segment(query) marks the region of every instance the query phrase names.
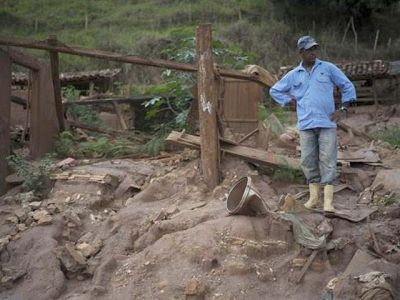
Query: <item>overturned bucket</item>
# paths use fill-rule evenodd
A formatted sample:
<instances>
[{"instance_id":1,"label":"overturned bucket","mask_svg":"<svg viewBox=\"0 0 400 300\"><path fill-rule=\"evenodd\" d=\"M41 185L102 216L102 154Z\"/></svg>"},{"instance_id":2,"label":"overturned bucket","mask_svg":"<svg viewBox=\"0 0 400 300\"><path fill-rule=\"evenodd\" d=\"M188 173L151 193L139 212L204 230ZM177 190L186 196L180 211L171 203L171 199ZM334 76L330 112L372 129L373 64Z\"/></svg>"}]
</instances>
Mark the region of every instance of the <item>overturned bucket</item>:
<instances>
[{"instance_id":1,"label":"overturned bucket","mask_svg":"<svg viewBox=\"0 0 400 300\"><path fill-rule=\"evenodd\" d=\"M236 182L230 191L227 200L227 209L230 214L253 215L263 215L268 212L268 208L264 202L260 194L252 184L251 177L247 176L242 178Z\"/></svg>"}]
</instances>

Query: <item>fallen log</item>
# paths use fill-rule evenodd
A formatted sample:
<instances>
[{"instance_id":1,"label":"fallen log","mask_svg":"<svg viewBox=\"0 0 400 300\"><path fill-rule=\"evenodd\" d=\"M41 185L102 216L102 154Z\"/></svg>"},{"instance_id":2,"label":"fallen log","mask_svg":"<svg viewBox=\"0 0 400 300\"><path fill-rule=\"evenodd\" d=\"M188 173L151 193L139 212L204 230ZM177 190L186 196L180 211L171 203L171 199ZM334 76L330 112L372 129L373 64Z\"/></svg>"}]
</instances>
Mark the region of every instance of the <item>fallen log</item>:
<instances>
[{"instance_id":1,"label":"fallen log","mask_svg":"<svg viewBox=\"0 0 400 300\"><path fill-rule=\"evenodd\" d=\"M221 151L234 156L239 157L247 161L253 162L266 165L275 166L284 166L289 167L295 169L300 169L300 163L298 159L291 158L283 155L279 155L269 152L262 150L244 146L228 144L228 143L220 139L221 147ZM176 144L185 146L191 148L200 149L200 137L192 135L179 133L181 132L172 131L170 135L166 139L166 141Z\"/></svg>"}]
</instances>

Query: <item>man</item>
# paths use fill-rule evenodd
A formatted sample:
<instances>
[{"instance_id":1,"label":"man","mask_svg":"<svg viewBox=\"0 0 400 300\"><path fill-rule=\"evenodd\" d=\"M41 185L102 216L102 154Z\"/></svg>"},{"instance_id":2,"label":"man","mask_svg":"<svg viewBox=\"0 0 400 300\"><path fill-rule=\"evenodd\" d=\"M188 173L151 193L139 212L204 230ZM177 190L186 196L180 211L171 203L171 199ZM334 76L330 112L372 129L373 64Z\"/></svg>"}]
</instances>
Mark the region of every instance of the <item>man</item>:
<instances>
[{"instance_id":1,"label":"man","mask_svg":"<svg viewBox=\"0 0 400 300\"><path fill-rule=\"evenodd\" d=\"M356 99L356 95L354 86L341 70L331 63L317 59L316 52L319 45L311 36L302 36L297 43L297 48L302 60L299 66L289 72L270 89L270 94L275 101L284 106L292 102L296 102L297 112L297 125L300 135L301 157L301 165L306 178L309 184L310 198L305 204L306 208L311 209L318 205L320 197L320 186L324 185L324 212L334 212L333 199L333 184L336 174L337 147L336 142L336 121L345 116L348 104ZM333 94L334 86L338 86L342 94L342 107L336 112Z\"/></svg>"}]
</instances>

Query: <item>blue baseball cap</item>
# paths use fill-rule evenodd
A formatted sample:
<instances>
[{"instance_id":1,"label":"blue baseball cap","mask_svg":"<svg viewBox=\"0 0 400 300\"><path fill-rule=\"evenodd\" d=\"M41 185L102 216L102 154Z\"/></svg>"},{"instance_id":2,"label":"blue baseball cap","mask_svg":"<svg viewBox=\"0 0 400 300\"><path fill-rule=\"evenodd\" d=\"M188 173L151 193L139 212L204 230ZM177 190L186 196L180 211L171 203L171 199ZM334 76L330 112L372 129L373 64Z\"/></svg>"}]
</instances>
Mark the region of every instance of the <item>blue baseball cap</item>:
<instances>
[{"instance_id":1,"label":"blue baseball cap","mask_svg":"<svg viewBox=\"0 0 400 300\"><path fill-rule=\"evenodd\" d=\"M303 36L299 38L297 44L297 48L299 51L304 50L310 49L311 47L315 46L319 46L319 45L313 37L309 36Z\"/></svg>"}]
</instances>

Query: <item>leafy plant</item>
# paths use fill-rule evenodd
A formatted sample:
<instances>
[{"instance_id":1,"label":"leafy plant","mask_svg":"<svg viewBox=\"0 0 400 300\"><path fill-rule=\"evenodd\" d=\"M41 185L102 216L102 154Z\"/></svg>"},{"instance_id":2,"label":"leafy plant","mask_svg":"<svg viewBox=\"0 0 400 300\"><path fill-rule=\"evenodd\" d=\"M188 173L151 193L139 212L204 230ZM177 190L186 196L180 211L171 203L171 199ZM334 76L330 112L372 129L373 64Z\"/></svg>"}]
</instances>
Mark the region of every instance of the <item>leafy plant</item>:
<instances>
[{"instance_id":1,"label":"leafy plant","mask_svg":"<svg viewBox=\"0 0 400 300\"><path fill-rule=\"evenodd\" d=\"M54 158L54 154L48 154L36 164L28 161L19 154L13 154L6 158L8 165L15 170L17 176L23 179L23 188L27 191L32 191L35 193L42 191L45 187Z\"/></svg>"},{"instance_id":2,"label":"leafy plant","mask_svg":"<svg viewBox=\"0 0 400 300\"><path fill-rule=\"evenodd\" d=\"M305 182L305 178L303 174L300 170L294 169L288 166L282 166L279 167L274 170L272 175L272 179L276 181L280 181L294 183L303 183Z\"/></svg>"},{"instance_id":3,"label":"leafy plant","mask_svg":"<svg viewBox=\"0 0 400 300\"><path fill-rule=\"evenodd\" d=\"M146 94L158 96L142 104L147 108L146 116L146 120L157 118L162 112L165 117L165 112L168 112L167 117L173 121L167 123L167 127L180 129L185 127L190 102L192 98L191 90L196 81L194 74L184 73L167 69L162 72L162 77L165 81L165 83L148 87ZM162 51L162 55L171 60L187 63L195 64L195 37L189 37L183 38L179 37L173 43ZM213 52L219 64L231 68L239 68L244 66L249 60L249 56L244 54L238 47L228 47L218 40L213 40Z\"/></svg>"},{"instance_id":4,"label":"leafy plant","mask_svg":"<svg viewBox=\"0 0 400 300\"><path fill-rule=\"evenodd\" d=\"M55 151L59 157L64 157L68 156L78 158L109 158L122 157L128 155L134 155L140 153L140 147L127 138L117 138L115 139L103 136L91 137L89 141L80 142L78 138L68 131L63 131L56 140Z\"/></svg>"},{"instance_id":5,"label":"leafy plant","mask_svg":"<svg viewBox=\"0 0 400 300\"><path fill-rule=\"evenodd\" d=\"M141 147L141 151L148 154L152 156L158 155L165 147L165 139L171 131L173 129L167 124L162 124L157 130L155 134L151 140Z\"/></svg>"},{"instance_id":6,"label":"leafy plant","mask_svg":"<svg viewBox=\"0 0 400 300\"><path fill-rule=\"evenodd\" d=\"M60 133L55 142L55 150L56 154L60 157L64 157L71 156L76 146L77 140L70 131L64 131Z\"/></svg>"},{"instance_id":7,"label":"leafy plant","mask_svg":"<svg viewBox=\"0 0 400 300\"><path fill-rule=\"evenodd\" d=\"M98 113L89 106L85 105L80 105L72 104L68 107L67 111L79 119L83 124L98 126L102 124L99 118ZM62 94L65 99L69 102L73 102L79 99L80 91L76 89L72 86L62 87Z\"/></svg>"}]
</instances>

